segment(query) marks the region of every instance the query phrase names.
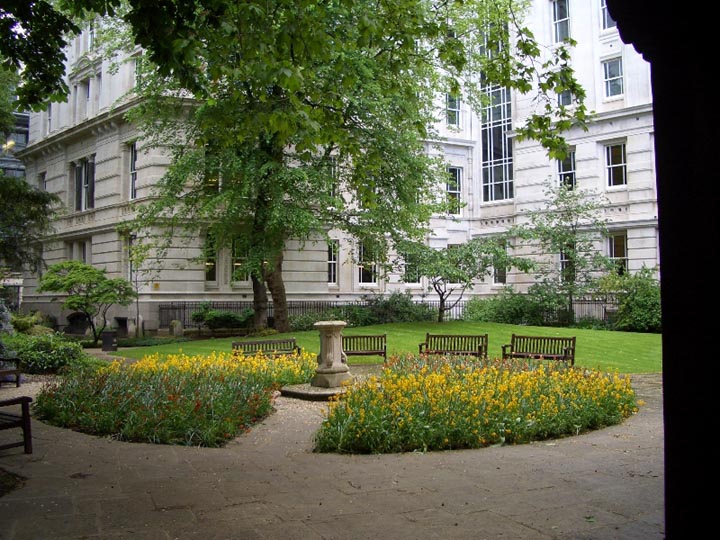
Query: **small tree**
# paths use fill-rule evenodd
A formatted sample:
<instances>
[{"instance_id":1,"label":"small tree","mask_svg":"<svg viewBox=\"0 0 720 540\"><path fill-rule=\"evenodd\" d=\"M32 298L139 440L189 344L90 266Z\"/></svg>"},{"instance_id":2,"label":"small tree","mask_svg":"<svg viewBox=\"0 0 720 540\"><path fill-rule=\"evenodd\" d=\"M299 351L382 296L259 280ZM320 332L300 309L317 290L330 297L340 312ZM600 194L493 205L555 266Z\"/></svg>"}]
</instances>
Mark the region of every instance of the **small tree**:
<instances>
[{"instance_id":1,"label":"small tree","mask_svg":"<svg viewBox=\"0 0 720 540\"><path fill-rule=\"evenodd\" d=\"M462 299L465 291L472 286L474 282L492 274L495 269L505 269L514 266L527 271L530 267L530 261L509 256L506 248L507 244L506 239L499 237L474 239L464 244L450 245L445 248L437 249L422 243L405 243L402 247L402 264L405 265L403 281L416 281L418 276L427 277L432 290L437 294L439 301L438 322L444 322L446 312L453 309Z\"/></svg>"},{"instance_id":2,"label":"small tree","mask_svg":"<svg viewBox=\"0 0 720 540\"><path fill-rule=\"evenodd\" d=\"M107 326L106 314L111 306L116 305L128 306L136 296L131 284L127 280L120 278L111 279L106 276L106 271L78 261L66 261L49 266L48 270L40 279L39 292L55 292L67 294L62 307L84 314L89 324L93 335L93 344L96 345L101 334Z\"/></svg>"},{"instance_id":3,"label":"small tree","mask_svg":"<svg viewBox=\"0 0 720 540\"><path fill-rule=\"evenodd\" d=\"M534 296L541 298L544 306L559 311L572 323L574 299L590 292L596 278L612 269L612 260L597 250L598 242L607 237L607 223L602 214L605 201L591 191L578 189L564 184L558 185L549 180L545 190L547 205L528 213L528 223L518 225L512 228L511 233L520 240L518 246L526 245L534 258L537 283L530 289Z\"/></svg>"}]
</instances>

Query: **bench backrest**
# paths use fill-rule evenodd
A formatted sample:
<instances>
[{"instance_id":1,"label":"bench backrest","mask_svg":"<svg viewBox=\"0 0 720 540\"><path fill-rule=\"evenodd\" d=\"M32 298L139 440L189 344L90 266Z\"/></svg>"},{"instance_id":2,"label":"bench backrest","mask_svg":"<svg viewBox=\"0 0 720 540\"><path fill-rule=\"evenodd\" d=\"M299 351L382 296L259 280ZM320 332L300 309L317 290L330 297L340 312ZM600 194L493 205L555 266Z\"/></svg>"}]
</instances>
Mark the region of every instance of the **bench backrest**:
<instances>
[{"instance_id":1,"label":"bench backrest","mask_svg":"<svg viewBox=\"0 0 720 540\"><path fill-rule=\"evenodd\" d=\"M343 351L346 356L366 356L377 355L387 359L386 348L386 335L360 335L356 336L342 336L342 347Z\"/></svg>"},{"instance_id":2,"label":"bench backrest","mask_svg":"<svg viewBox=\"0 0 720 540\"><path fill-rule=\"evenodd\" d=\"M531 353L543 355L562 356L569 350L570 355L574 354L576 339L575 337L556 337L534 336L522 336L513 334L511 341L511 351L518 353Z\"/></svg>"},{"instance_id":3,"label":"bench backrest","mask_svg":"<svg viewBox=\"0 0 720 540\"><path fill-rule=\"evenodd\" d=\"M342 346L344 351L349 352L365 351L372 352L384 352L386 348L386 335L358 335L354 336L342 336Z\"/></svg>"},{"instance_id":4,"label":"bench backrest","mask_svg":"<svg viewBox=\"0 0 720 540\"><path fill-rule=\"evenodd\" d=\"M245 354L254 354L259 352L268 353L272 353L276 352L281 353L289 353L293 352L297 349L296 340L295 338L286 338L288 339L265 340L234 342L232 344L232 350L241 350Z\"/></svg>"},{"instance_id":5,"label":"bench backrest","mask_svg":"<svg viewBox=\"0 0 720 540\"><path fill-rule=\"evenodd\" d=\"M427 351L437 351L471 353L482 351L483 355L487 353L488 335L450 335L446 334L436 335L427 333L425 342Z\"/></svg>"}]
</instances>

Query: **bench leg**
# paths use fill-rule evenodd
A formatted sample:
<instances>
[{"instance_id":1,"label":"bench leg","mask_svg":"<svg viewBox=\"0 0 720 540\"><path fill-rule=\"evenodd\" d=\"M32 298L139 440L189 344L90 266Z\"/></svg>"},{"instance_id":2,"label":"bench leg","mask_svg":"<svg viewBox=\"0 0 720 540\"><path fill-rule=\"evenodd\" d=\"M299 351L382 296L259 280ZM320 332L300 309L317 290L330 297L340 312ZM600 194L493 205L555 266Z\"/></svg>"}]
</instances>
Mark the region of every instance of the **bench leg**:
<instances>
[{"instance_id":1,"label":"bench leg","mask_svg":"<svg viewBox=\"0 0 720 540\"><path fill-rule=\"evenodd\" d=\"M22 427L24 443L24 452L27 454L32 454L32 443L31 422L29 406L28 402L22 404L22 415L23 423Z\"/></svg>"}]
</instances>

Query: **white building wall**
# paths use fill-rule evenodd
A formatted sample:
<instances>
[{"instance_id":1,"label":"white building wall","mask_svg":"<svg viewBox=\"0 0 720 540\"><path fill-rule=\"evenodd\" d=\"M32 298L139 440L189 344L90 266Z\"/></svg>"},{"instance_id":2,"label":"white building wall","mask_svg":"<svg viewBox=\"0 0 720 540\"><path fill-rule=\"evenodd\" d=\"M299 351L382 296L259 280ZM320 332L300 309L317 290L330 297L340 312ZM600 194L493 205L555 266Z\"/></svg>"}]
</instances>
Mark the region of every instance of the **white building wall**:
<instances>
[{"instance_id":1,"label":"white building wall","mask_svg":"<svg viewBox=\"0 0 720 540\"><path fill-rule=\"evenodd\" d=\"M78 255L78 246L86 242L88 260L115 276L128 277L127 241L117 230L117 224L135 217L130 199L129 144L136 141L138 203L151 194L152 187L163 174L169 158L159 149L145 149L134 127L123 120L123 113L132 103L132 90L135 79L135 60L131 57L112 70L109 63L87 57L87 34L76 37L68 54L68 83L72 91L67 103L52 104L49 111L30 115L30 145L23 154L29 182L37 183L43 174L47 189L59 195L69 210L56 221L57 237L45 246L46 263L52 264ZM612 200L606 213L613 231L626 232L630 270L656 266L658 261L657 216L653 146L652 101L649 66L632 47L623 44L616 29L601 30L600 0L570 0L570 34L579 43L572 50L572 64L587 94L587 108L594 113L587 132L576 128L567 134L568 143L575 149L577 186L596 191ZM481 122L462 98L459 126L447 127L443 109L446 96L439 95L438 131L440 148L449 166L462 168L462 208L458 216L434 216L430 245L440 248L476 237L501 233L524 219L523 212L543 207L546 179L557 177L557 165L534 141L513 141L514 198L494 201L483 200ZM202 238L178 239L177 246L167 251L159 271L142 274L139 285L142 315L147 329L157 328L157 304L168 301L252 301L251 282L232 282L229 253L219 253L216 282L206 282L203 263L197 260L202 252ZM284 261L284 276L289 299L349 301L367 294L383 294L406 289L419 299L427 293L427 283L403 284L399 275L392 274L374 284L359 284L354 241L333 230L329 237L340 239L336 284L327 283L327 245L324 239L288 243ZM95 155L95 209L75 212L71 162ZM606 182L604 144L624 141L627 155L627 185L611 187ZM552 6L549 0L532 1L528 26L543 43L552 47ZM624 93L620 96L604 98L603 60L622 58ZM24 306L58 312L49 295L35 293L36 277L28 276ZM535 106L529 97L511 94L513 127L519 126ZM532 276L509 272L508 284L521 291L533 282ZM487 280L479 283L467 296L494 294L502 287ZM134 306L114 309L111 317L134 317ZM433 144L427 143L430 154L438 153Z\"/></svg>"}]
</instances>

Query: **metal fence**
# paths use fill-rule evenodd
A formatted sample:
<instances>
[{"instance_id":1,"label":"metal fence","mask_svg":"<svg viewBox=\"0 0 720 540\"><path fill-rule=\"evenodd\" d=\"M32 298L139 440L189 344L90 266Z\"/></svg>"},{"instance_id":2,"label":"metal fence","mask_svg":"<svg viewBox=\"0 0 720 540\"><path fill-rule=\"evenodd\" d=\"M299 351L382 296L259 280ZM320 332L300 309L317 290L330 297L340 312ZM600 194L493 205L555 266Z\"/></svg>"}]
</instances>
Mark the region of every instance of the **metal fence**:
<instances>
[{"instance_id":1,"label":"metal fence","mask_svg":"<svg viewBox=\"0 0 720 540\"><path fill-rule=\"evenodd\" d=\"M210 309L240 313L247 309L253 310L253 301L217 301L213 302L187 301L176 301L178 302L160 303L159 310L160 328L169 328L172 320L180 320L185 328L197 328L202 324L192 320L192 314L200 310L203 305L209 304ZM288 301L288 313L291 317L328 311L329 309L339 310L342 315L346 309L354 307L368 307L372 302L360 300L355 302L331 301ZM576 320L589 318L607 322L611 319L617 308L616 302L610 298L604 299L579 299L574 302L574 315ZM445 312L445 320L457 320L462 319L467 301L462 300ZM427 305L436 312L439 308L439 301L422 300L414 303ZM273 304L268 302L268 316L272 321L273 313ZM548 323L555 322L548 319Z\"/></svg>"}]
</instances>

